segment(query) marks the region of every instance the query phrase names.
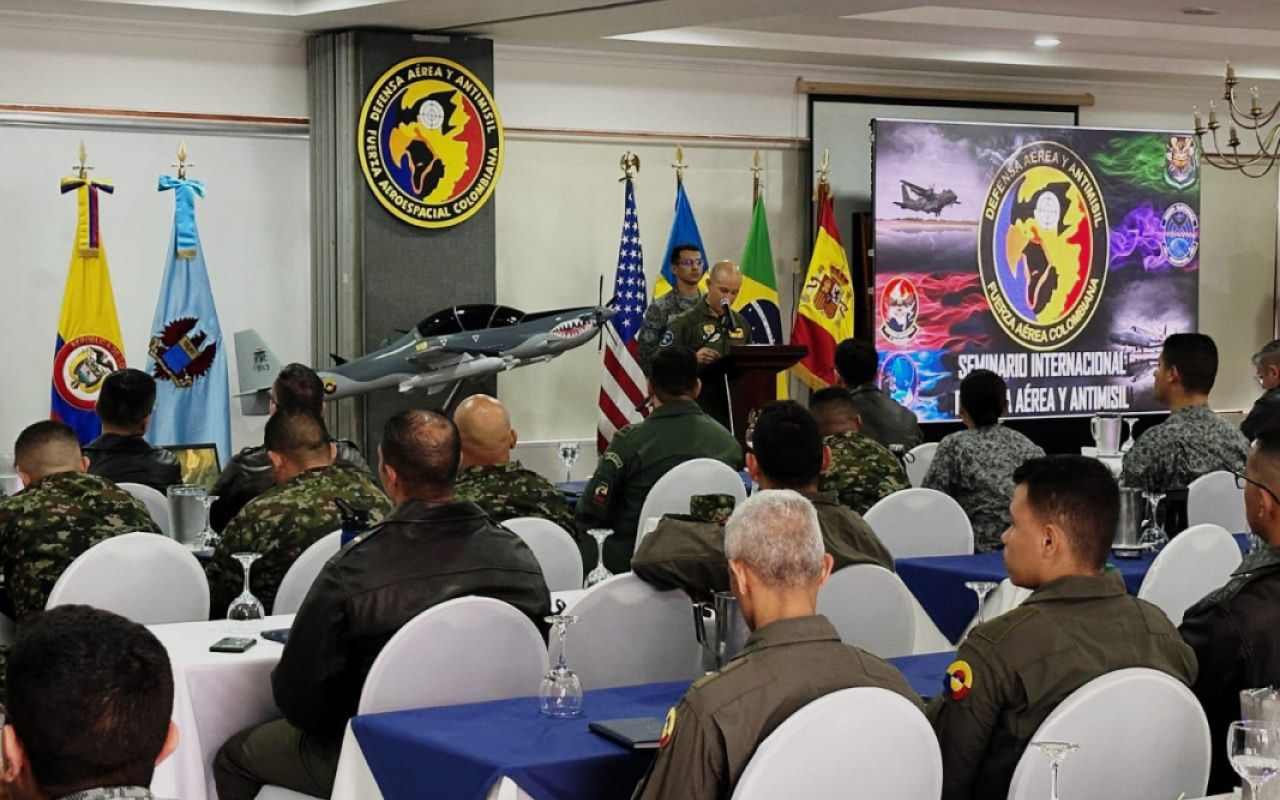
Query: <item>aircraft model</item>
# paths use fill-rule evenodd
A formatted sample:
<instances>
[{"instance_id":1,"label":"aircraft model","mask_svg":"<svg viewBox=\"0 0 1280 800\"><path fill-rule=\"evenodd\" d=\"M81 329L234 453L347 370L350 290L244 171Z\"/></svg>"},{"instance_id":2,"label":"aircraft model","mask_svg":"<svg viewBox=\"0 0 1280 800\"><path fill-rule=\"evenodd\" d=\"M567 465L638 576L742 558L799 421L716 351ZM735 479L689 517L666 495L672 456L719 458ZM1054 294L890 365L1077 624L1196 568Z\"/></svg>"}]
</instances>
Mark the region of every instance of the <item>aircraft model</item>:
<instances>
[{"instance_id":1,"label":"aircraft model","mask_svg":"<svg viewBox=\"0 0 1280 800\"><path fill-rule=\"evenodd\" d=\"M1125 355L1126 372L1130 377L1130 383L1136 383L1145 379L1155 371L1164 342L1168 335L1167 325L1159 332L1138 326L1131 326L1120 332L1109 334L1108 338L1111 343L1120 345Z\"/></svg>"},{"instance_id":2,"label":"aircraft model","mask_svg":"<svg viewBox=\"0 0 1280 800\"><path fill-rule=\"evenodd\" d=\"M424 389L431 394L460 386L463 381L477 379L515 368L548 361L595 338L605 322L617 312L606 306L527 313L501 305L480 304L449 307L430 315L398 339L365 356L348 361L335 356L336 367L318 371L328 401L394 387L403 393ZM268 393L282 364L272 353L255 330L237 331L235 339L242 411L246 415L268 414Z\"/></svg>"},{"instance_id":3,"label":"aircraft model","mask_svg":"<svg viewBox=\"0 0 1280 800\"><path fill-rule=\"evenodd\" d=\"M939 216L946 207L960 204L955 192L949 189L938 192L931 186L927 189L901 179L902 202L894 201L894 204L904 209Z\"/></svg>"}]
</instances>

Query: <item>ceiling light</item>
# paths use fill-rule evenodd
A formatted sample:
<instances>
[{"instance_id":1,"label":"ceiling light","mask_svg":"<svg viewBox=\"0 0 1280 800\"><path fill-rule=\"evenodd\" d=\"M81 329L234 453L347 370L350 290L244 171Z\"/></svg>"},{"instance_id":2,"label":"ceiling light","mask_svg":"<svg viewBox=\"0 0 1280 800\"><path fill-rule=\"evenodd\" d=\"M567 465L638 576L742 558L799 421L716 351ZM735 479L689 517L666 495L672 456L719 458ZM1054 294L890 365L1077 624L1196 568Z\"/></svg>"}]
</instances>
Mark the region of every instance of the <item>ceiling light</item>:
<instances>
[{"instance_id":1,"label":"ceiling light","mask_svg":"<svg viewBox=\"0 0 1280 800\"><path fill-rule=\"evenodd\" d=\"M1039 36L1034 41L1035 46L1048 48L1058 46L1061 44L1061 40L1054 36Z\"/></svg>"},{"instance_id":2,"label":"ceiling light","mask_svg":"<svg viewBox=\"0 0 1280 800\"><path fill-rule=\"evenodd\" d=\"M1181 9L1182 14L1190 16L1214 16L1221 13L1221 9L1212 7L1200 6L1194 6Z\"/></svg>"}]
</instances>

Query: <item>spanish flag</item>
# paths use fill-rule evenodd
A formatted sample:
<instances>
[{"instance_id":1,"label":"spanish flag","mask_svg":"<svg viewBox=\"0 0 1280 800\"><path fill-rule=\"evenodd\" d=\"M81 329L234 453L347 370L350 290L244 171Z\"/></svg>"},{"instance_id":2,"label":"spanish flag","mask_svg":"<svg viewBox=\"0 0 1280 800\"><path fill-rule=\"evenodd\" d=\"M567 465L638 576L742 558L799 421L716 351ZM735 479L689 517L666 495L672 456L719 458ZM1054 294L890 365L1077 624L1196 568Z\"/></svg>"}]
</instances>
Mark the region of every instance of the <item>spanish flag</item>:
<instances>
[{"instance_id":1,"label":"spanish flag","mask_svg":"<svg viewBox=\"0 0 1280 800\"><path fill-rule=\"evenodd\" d=\"M836 345L853 336L852 282L848 260L839 236L829 187L824 183L820 187L820 223L813 253L799 301L792 336L792 343L807 345L809 354L793 368L799 377L814 390L824 388L835 383L834 356Z\"/></svg>"},{"instance_id":2,"label":"spanish flag","mask_svg":"<svg viewBox=\"0 0 1280 800\"><path fill-rule=\"evenodd\" d=\"M100 435L100 424L95 412L98 393L107 375L126 366L121 336L105 251L102 244L98 210L101 195L115 191L111 182L78 177L62 179L62 193L76 192L78 203L77 231L65 289L55 346L51 398L51 417L75 428L82 446Z\"/></svg>"},{"instance_id":3,"label":"spanish flag","mask_svg":"<svg viewBox=\"0 0 1280 800\"><path fill-rule=\"evenodd\" d=\"M778 304L779 297L763 196L756 199L751 225L741 261L743 281L735 306L752 325L752 344L784 344L782 321ZM778 374L777 395L781 400L787 397L786 372Z\"/></svg>"}]
</instances>

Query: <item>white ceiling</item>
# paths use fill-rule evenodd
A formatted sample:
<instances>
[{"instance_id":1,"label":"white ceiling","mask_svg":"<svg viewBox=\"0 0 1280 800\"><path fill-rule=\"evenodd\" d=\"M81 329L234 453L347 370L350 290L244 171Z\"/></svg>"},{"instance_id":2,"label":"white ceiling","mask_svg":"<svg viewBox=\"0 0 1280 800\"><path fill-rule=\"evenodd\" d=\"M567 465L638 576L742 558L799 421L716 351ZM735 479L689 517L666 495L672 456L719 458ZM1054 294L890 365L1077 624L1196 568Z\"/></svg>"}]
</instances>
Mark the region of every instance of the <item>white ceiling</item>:
<instances>
[{"instance_id":1,"label":"white ceiling","mask_svg":"<svg viewBox=\"0 0 1280 800\"><path fill-rule=\"evenodd\" d=\"M1233 58L1242 79L1280 79L1280 0L969 0L665 0L0 0L0 11L55 14L304 31L370 26L476 33L505 44L823 64L1079 78L1166 77L1171 81L1221 76L1223 59ZM1216 16L1188 16L1181 9L1202 4L1221 10ZM1037 35L1056 35L1063 43L1053 50L1033 46Z\"/></svg>"}]
</instances>

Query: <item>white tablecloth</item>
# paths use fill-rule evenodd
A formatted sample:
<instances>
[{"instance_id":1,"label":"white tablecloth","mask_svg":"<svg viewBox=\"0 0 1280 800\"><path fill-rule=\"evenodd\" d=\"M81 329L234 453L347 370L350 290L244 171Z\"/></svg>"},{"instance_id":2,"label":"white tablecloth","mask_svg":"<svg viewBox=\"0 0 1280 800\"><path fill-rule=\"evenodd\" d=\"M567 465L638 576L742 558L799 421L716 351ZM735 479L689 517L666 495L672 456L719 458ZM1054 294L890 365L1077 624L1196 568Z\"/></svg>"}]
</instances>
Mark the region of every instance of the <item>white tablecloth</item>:
<instances>
[{"instance_id":1,"label":"white tablecloth","mask_svg":"<svg viewBox=\"0 0 1280 800\"><path fill-rule=\"evenodd\" d=\"M1082 455L1095 458L1107 466L1114 476L1118 478L1122 472L1123 458L1123 454L1109 455L1100 455L1096 447L1082 447L1081 450Z\"/></svg>"}]
</instances>

